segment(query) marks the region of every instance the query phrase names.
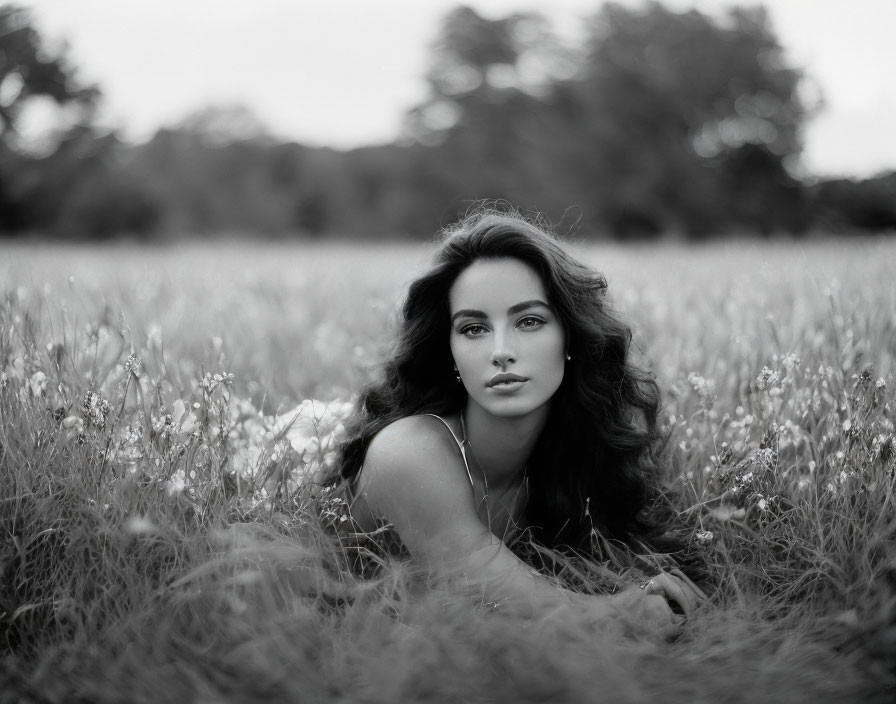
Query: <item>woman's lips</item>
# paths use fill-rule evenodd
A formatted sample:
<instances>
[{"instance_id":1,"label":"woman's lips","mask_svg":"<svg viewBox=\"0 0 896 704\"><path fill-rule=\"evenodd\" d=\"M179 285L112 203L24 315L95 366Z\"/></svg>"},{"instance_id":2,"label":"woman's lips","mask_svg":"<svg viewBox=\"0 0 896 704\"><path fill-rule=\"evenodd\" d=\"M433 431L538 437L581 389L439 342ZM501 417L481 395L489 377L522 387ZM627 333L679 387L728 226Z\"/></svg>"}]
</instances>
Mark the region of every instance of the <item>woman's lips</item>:
<instances>
[{"instance_id":1,"label":"woman's lips","mask_svg":"<svg viewBox=\"0 0 896 704\"><path fill-rule=\"evenodd\" d=\"M500 373L495 375L488 381L487 386L490 388L508 388L516 386L528 380L527 378L511 373Z\"/></svg>"}]
</instances>

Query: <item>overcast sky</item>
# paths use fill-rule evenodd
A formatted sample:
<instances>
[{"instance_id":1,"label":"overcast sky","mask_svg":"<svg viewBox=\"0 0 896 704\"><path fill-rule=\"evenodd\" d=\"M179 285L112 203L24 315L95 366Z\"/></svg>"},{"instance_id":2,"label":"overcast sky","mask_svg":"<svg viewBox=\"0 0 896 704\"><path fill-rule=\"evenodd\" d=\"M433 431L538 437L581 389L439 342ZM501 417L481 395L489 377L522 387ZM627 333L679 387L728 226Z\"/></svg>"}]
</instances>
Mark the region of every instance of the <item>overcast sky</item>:
<instances>
[{"instance_id":1,"label":"overcast sky","mask_svg":"<svg viewBox=\"0 0 896 704\"><path fill-rule=\"evenodd\" d=\"M98 83L104 92L101 117L105 124L118 127L131 139L147 139L160 126L176 123L187 114L209 104L245 103L279 136L308 144L346 147L388 141L398 135L404 111L424 97L428 47L435 36L441 16L458 3L448 0L259 0L250 3L226 0L18 0L33 11L39 27L51 40L66 39L82 80ZM827 107L806 130L805 167L813 174L867 176L896 166L896 88L892 67L896 65L896 0L766 0L776 31L793 64L805 68L823 93ZM521 10L538 10L552 18L559 32L572 39L579 29L579 20L599 7L599 0L469 0L465 2L490 18ZM667 7L693 7L716 14L733 3L722 0L666 0ZM43 118L37 109L28 125L38 131ZM640 5L640 0L623 0L623 4Z\"/></svg>"}]
</instances>

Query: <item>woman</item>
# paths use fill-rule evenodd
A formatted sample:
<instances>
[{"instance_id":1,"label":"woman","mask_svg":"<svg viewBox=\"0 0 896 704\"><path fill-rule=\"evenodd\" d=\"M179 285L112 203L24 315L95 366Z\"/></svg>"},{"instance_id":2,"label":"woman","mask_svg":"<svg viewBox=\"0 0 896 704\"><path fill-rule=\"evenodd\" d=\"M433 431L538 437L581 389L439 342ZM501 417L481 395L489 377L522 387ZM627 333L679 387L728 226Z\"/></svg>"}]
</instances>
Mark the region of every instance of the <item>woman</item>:
<instances>
[{"instance_id":1,"label":"woman","mask_svg":"<svg viewBox=\"0 0 896 704\"><path fill-rule=\"evenodd\" d=\"M447 230L432 267L409 286L394 354L386 361L381 379L360 396L361 413L351 441L343 449L342 476L352 489L351 515L358 529L369 532L389 523L415 561L436 576L460 575L491 603L512 602L533 610L539 601L555 602L562 592L519 559L507 546L524 529L542 545L597 556L599 537L628 545L648 544L655 531L643 519L644 510L654 493L658 391L652 379L628 363L630 331L607 309L604 278L568 256L548 233L519 215L481 209ZM681 572L659 574L643 585L603 597L564 593L598 623L620 615L637 618L664 632L676 621L672 606L687 616L705 596Z\"/></svg>"}]
</instances>

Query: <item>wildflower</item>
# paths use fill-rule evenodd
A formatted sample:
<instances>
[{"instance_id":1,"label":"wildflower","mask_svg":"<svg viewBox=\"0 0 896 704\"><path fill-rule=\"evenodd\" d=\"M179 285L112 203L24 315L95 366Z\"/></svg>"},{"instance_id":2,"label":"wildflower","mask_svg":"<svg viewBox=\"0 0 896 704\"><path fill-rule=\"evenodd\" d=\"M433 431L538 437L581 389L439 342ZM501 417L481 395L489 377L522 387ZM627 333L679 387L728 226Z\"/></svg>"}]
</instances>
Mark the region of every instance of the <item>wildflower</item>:
<instances>
[{"instance_id":1,"label":"wildflower","mask_svg":"<svg viewBox=\"0 0 896 704\"><path fill-rule=\"evenodd\" d=\"M695 535L697 542L702 545L707 545L711 543L714 539L714 535L711 531L705 530L699 530Z\"/></svg>"},{"instance_id":2,"label":"wildflower","mask_svg":"<svg viewBox=\"0 0 896 704\"><path fill-rule=\"evenodd\" d=\"M153 430L164 435L168 434L173 424L172 415L170 413L157 417L153 416L152 421Z\"/></svg>"},{"instance_id":3,"label":"wildflower","mask_svg":"<svg viewBox=\"0 0 896 704\"><path fill-rule=\"evenodd\" d=\"M81 433L84 431L84 419L76 415L71 415L65 418L64 418L61 424L63 428Z\"/></svg>"},{"instance_id":4,"label":"wildflower","mask_svg":"<svg viewBox=\"0 0 896 704\"><path fill-rule=\"evenodd\" d=\"M132 352L127 359L124 366L124 371L139 378L142 362L140 358L136 353Z\"/></svg>"},{"instance_id":5,"label":"wildflower","mask_svg":"<svg viewBox=\"0 0 896 704\"><path fill-rule=\"evenodd\" d=\"M179 427L181 433L189 433L193 428L196 421L196 417L192 411L185 415L186 411L186 407L184 403L181 399L177 399L172 405L172 411L169 417L172 425ZM198 408L200 404L196 403L193 408Z\"/></svg>"},{"instance_id":6,"label":"wildflower","mask_svg":"<svg viewBox=\"0 0 896 704\"><path fill-rule=\"evenodd\" d=\"M301 456L307 453L314 454L328 450L344 439L346 432L342 422L352 410L352 404L339 402L327 403L313 399L306 399L296 409L275 417L272 429L275 434L283 433L294 451Z\"/></svg>"},{"instance_id":7,"label":"wildflower","mask_svg":"<svg viewBox=\"0 0 896 704\"><path fill-rule=\"evenodd\" d=\"M882 391L886 389L886 382L883 377L881 377L876 380L875 384L875 388Z\"/></svg>"},{"instance_id":8,"label":"wildflower","mask_svg":"<svg viewBox=\"0 0 896 704\"><path fill-rule=\"evenodd\" d=\"M253 445L240 445L233 450L231 462L236 474L243 480L251 482L254 478L264 457L263 447Z\"/></svg>"},{"instance_id":9,"label":"wildflower","mask_svg":"<svg viewBox=\"0 0 896 704\"><path fill-rule=\"evenodd\" d=\"M694 390L698 395L704 410L709 411L715 403L715 396L713 392L715 387L714 382L706 379L702 376L692 372L688 376L688 380Z\"/></svg>"},{"instance_id":10,"label":"wildflower","mask_svg":"<svg viewBox=\"0 0 896 704\"><path fill-rule=\"evenodd\" d=\"M85 395L81 410L88 423L92 424L99 428L105 427L106 419L109 413L110 409L109 403L92 390L88 390Z\"/></svg>"},{"instance_id":11,"label":"wildflower","mask_svg":"<svg viewBox=\"0 0 896 704\"><path fill-rule=\"evenodd\" d=\"M215 373L214 375L210 373L206 373L202 379L198 382L198 386L210 394L220 385L227 386L231 386L235 377L235 374L225 372L223 373Z\"/></svg>"},{"instance_id":12,"label":"wildflower","mask_svg":"<svg viewBox=\"0 0 896 704\"><path fill-rule=\"evenodd\" d=\"M707 382L705 378L694 372L688 373L688 380L695 391L699 394L704 393L707 386Z\"/></svg>"},{"instance_id":13,"label":"wildflower","mask_svg":"<svg viewBox=\"0 0 896 704\"><path fill-rule=\"evenodd\" d=\"M43 395L47 385L47 378L43 371L36 371L29 380L29 386L34 397L38 397Z\"/></svg>"},{"instance_id":14,"label":"wildflower","mask_svg":"<svg viewBox=\"0 0 896 704\"><path fill-rule=\"evenodd\" d=\"M790 370L800 365L800 359L795 353L790 353L785 355L781 361L785 369Z\"/></svg>"},{"instance_id":15,"label":"wildflower","mask_svg":"<svg viewBox=\"0 0 896 704\"><path fill-rule=\"evenodd\" d=\"M183 469L178 469L165 484L166 491L170 496L181 492L186 488L186 477Z\"/></svg>"},{"instance_id":16,"label":"wildflower","mask_svg":"<svg viewBox=\"0 0 896 704\"><path fill-rule=\"evenodd\" d=\"M757 505L761 512L765 512L768 508L768 500L764 497L762 497L758 500Z\"/></svg>"},{"instance_id":17,"label":"wildflower","mask_svg":"<svg viewBox=\"0 0 896 704\"><path fill-rule=\"evenodd\" d=\"M335 523L345 523L349 518L347 508L348 508L347 501L340 497L337 496L333 497L328 497L323 499L320 504L321 509L320 514L321 519L325 525L332 525Z\"/></svg>"},{"instance_id":18,"label":"wildflower","mask_svg":"<svg viewBox=\"0 0 896 704\"><path fill-rule=\"evenodd\" d=\"M763 367L756 379L758 389L763 390L772 387L780 380L780 376L778 372L771 369L767 366L763 366Z\"/></svg>"},{"instance_id":19,"label":"wildflower","mask_svg":"<svg viewBox=\"0 0 896 704\"><path fill-rule=\"evenodd\" d=\"M776 469L778 457L775 448L761 448L756 453L756 458L759 463L771 469Z\"/></svg>"}]
</instances>

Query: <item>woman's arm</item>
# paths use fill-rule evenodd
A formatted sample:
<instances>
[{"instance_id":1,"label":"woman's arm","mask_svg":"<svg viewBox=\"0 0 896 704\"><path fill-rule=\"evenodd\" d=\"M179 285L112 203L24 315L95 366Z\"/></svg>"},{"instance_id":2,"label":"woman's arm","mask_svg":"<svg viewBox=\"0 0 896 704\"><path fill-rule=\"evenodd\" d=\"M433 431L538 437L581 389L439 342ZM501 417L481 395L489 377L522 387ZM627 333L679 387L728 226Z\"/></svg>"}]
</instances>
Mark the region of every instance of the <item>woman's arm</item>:
<instances>
[{"instance_id":1,"label":"woman's arm","mask_svg":"<svg viewBox=\"0 0 896 704\"><path fill-rule=\"evenodd\" d=\"M673 615L660 590L652 593L635 588L614 597L592 597L558 589L519 560L478 518L471 489L456 448L433 418L411 417L393 423L376 436L368 449L359 483L356 502L363 501L370 512L391 522L414 559L435 576L482 594L483 601L513 603L525 613L533 614L564 599L577 605L596 623L604 623L616 615L650 621L659 631L675 625ZM690 606L686 601L682 606L689 612Z\"/></svg>"}]
</instances>

